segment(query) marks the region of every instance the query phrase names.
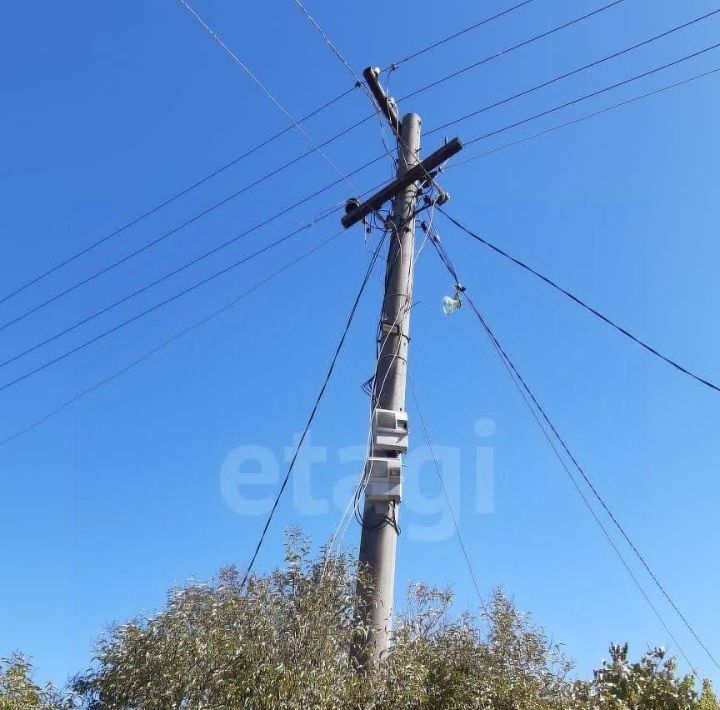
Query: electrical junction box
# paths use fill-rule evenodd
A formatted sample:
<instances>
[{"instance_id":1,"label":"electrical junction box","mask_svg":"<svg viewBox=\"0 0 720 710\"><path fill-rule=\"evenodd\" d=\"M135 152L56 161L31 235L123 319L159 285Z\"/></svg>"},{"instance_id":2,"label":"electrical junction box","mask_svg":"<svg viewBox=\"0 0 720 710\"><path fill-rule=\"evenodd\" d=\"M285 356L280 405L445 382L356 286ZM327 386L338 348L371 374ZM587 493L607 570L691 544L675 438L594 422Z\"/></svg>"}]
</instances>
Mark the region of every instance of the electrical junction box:
<instances>
[{"instance_id":1,"label":"electrical junction box","mask_svg":"<svg viewBox=\"0 0 720 710\"><path fill-rule=\"evenodd\" d=\"M374 450L382 452L386 451L398 454L406 453L408 449L408 416L406 412L380 409L375 409L373 426Z\"/></svg>"},{"instance_id":2,"label":"electrical junction box","mask_svg":"<svg viewBox=\"0 0 720 710\"><path fill-rule=\"evenodd\" d=\"M392 501L400 503L402 495L402 462L400 458L368 457L366 464L365 473L367 482L365 493L366 500L375 501Z\"/></svg>"}]
</instances>

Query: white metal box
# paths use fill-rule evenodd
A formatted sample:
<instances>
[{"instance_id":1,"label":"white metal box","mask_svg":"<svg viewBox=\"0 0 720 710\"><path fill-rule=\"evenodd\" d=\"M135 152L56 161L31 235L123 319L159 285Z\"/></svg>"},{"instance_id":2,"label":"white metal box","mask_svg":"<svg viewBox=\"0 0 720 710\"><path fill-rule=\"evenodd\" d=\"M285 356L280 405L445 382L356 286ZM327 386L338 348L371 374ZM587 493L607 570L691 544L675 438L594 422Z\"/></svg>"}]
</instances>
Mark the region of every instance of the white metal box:
<instances>
[{"instance_id":1,"label":"white metal box","mask_svg":"<svg viewBox=\"0 0 720 710\"><path fill-rule=\"evenodd\" d=\"M401 502L402 493L402 463L400 458L368 457L365 471L367 482L365 493L366 500L376 500Z\"/></svg>"},{"instance_id":2,"label":"white metal box","mask_svg":"<svg viewBox=\"0 0 720 710\"><path fill-rule=\"evenodd\" d=\"M406 412L380 409L376 409L374 414L373 427L374 451L387 451L400 454L408 452L408 416Z\"/></svg>"}]
</instances>

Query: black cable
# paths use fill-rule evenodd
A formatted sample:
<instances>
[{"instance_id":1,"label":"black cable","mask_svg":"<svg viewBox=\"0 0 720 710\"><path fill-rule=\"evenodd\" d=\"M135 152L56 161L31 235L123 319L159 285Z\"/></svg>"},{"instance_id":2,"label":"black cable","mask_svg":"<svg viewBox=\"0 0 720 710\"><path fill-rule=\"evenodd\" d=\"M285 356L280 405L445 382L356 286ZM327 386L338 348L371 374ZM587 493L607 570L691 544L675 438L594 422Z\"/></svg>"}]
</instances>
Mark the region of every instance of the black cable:
<instances>
[{"instance_id":1,"label":"black cable","mask_svg":"<svg viewBox=\"0 0 720 710\"><path fill-rule=\"evenodd\" d=\"M675 644L679 652L691 669L693 666L684 650L662 615L655 605L624 557L605 525L598 515L559 451L556 444L547 431L530 400L518 381L503 355L504 351L496 346L492 339L490 340L501 362L507 370L513 382L558 460L572 484L604 536L636 587L664 629ZM472 568L468 559L468 564L474 579ZM422 424L422 415L418 411Z\"/></svg>"},{"instance_id":2,"label":"black cable","mask_svg":"<svg viewBox=\"0 0 720 710\"><path fill-rule=\"evenodd\" d=\"M439 211L452 223L472 238L521 268L530 273L590 313L595 316L650 353L679 371L716 392L720 392L720 386L716 385L708 380L694 373L676 361L660 352L655 348L626 329L610 318L606 316L583 300L551 279L519 259L511 255L491 242L477 234L450 215L439 206Z\"/></svg>"},{"instance_id":3,"label":"black cable","mask_svg":"<svg viewBox=\"0 0 720 710\"><path fill-rule=\"evenodd\" d=\"M489 339L501 362L508 372L510 377L542 433L572 484L604 536L636 587L677 648L679 652L690 668L694 670L693 665L671 629L621 552L606 526L593 507L559 450L556 444L544 426L530 399L524 390L504 356L504 350L496 346L494 340Z\"/></svg>"},{"instance_id":4,"label":"black cable","mask_svg":"<svg viewBox=\"0 0 720 710\"><path fill-rule=\"evenodd\" d=\"M668 593L641 553L580 464L559 432L490 328L470 296L465 289L464 294L464 300L468 302L483 328L533 403L542 418L548 426L564 451L577 470L596 499L651 578L663 596L716 667L720 670L720 665L704 643L688 620ZM436 238L431 240L446 267L457 283L458 279L457 274L447 253L442 245Z\"/></svg>"},{"instance_id":5,"label":"black cable","mask_svg":"<svg viewBox=\"0 0 720 710\"><path fill-rule=\"evenodd\" d=\"M318 146L309 150L268 173L218 202L203 210L181 224L162 234L125 256L85 278L60 291L33 307L25 311L18 316L0 325L0 331L4 330L99 277L109 272L149 249L226 204L232 200L315 152L317 148L321 148L340 137L348 133L368 119L363 119L333 136ZM383 155L335 181L321 190L323 192L338 184L348 177L370 166L381 159ZM290 210L312 198L312 196L297 203Z\"/></svg>"},{"instance_id":6,"label":"black cable","mask_svg":"<svg viewBox=\"0 0 720 710\"><path fill-rule=\"evenodd\" d=\"M351 326L361 298L369 281L384 242L384 236L379 242L373 254L350 311L345 327L335 351L322 385L312 408L303 432L297 444L283 481L276 496L271 509L242 580L240 587L244 587L250 575L275 513L294 467L297 458L317 412L334 370L341 351Z\"/></svg>"},{"instance_id":7,"label":"black cable","mask_svg":"<svg viewBox=\"0 0 720 710\"><path fill-rule=\"evenodd\" d=\"M50 367L144 317L175 301L185 295L211 282L217 278L235 269L249 261L290 239L305 228L295 230L253 253L238 260L205 278L189 286L133 316L119 323L86 341L45 362L0 386L0 392L4 391L9 388Z\"/></svg>"},{"instance_id":8,"label":"black cable","mask_svg":"<svg viewBox=\"0 0 720 710\"><path fill-rule=\"evenodd\" d=\"M578 74L660 40L720 13L719 8L662 32L642 41L598 59L517 93L476 110L460 119L465 120L506 104ZM439 131L452 124L446 124L427 131L426 136Z\"/></svg>"},{"instance_id":9,"label":"black cable","mask_svg":"<svg viewBox=\"0 0 720 710\"><path fill-rule=\"evenodd\" d=\"M193 331L233 308L243 300L286 271L324 247L340 235L336 234L310 249L272 273L267 277L259 281L226 304L188 326L182 329L116 372L94 384L67 400L21 429L1 440L0 447L5 445L38 427L65 409L81 399L120 377L144 362L166 347Z\"/></svg>"},{"instance_id":10,"label":"black cable","mask_svg":"<svg viewBox=\"0 0 720 710\"><path fill-rule=\"evenodd\" d=\"M446 169L454 169L474 161L528 142L570 126L575 125L636 102L685 85L704 78L720 73L720 67L715 68L692 76L682 80L661 86L653 90L630 98L584 115L577 118L510 142L475 155L461 161L454 162Z\"/></svg>"},{"instance_id":11,"label":"black cable","mask_svg":"<svg viewBox=\"0 0 720 710\"><path fill-rule=\"evenodd\" d=\"M592 92L534 115L479 136L465 142L464 146L468 146L556 112L613 90L657 73L717 49L720 47L720 43L716 43L703 49L687 55L642 73ZM427 133L433 133L461 122L472 117L475 113L471 113L440 126Z\"/></svg>"},{"instance_id":12,"label":"black cable","mask_svg":"<svg viewBox=\"0 0 720 710\"><path fill-rule=\"evenodd\" d=\"M522 48L593 17L618 5L626 0L612 0L614 1L592 11L521 42L506 48L442 77L419 88L400 98L400 102L424 92L458 76L507 54Z\"/></svg>"},{"instance_id":13,"label":"black cable","mask_svg":"<svg viewBox=\"0 0 720 710\"><path fill-rule=\"evenodd\" d=\"M640 552L581 466L556 428L501 345L484 320L469 295L466 292L465 297L491 339L498 348L543 418L550 428L563 449L581 475L593 494L649 575L660 591L698 643L716 667L720 670L720 665L696 632L685 616L663 586Z\"/></svg>"},{"instance_id":14,"label":"black cable","mask_svg":"<svg viewBox=\"0 0 720 710\"><path fill-rule=\"evenodd\" d=\"M444 44L493 21L509 14L533 2L533 0L523 0L523 1L493 15L485 18L461 30L443 38L394 62L382 70L383 72L397 68L401 65L426 53L435 49Z\"/></svg>"},{"instance_id":15,"label":"black cable","mask_svg":"<svg viewBox=\"0 0 720 710\"><path fill-rule=\"evenodd\" d=\"M0 298L0 304L17 295L41 280L86 254L169 205L255 153L259 150L292 130L295 126L291 125L274 134L188 186L111 232L51 267ZM351 93L356 87L354 86L336 96L298 120L297 123L302 123L320 113Z\"/></svg>"}]
</instances>

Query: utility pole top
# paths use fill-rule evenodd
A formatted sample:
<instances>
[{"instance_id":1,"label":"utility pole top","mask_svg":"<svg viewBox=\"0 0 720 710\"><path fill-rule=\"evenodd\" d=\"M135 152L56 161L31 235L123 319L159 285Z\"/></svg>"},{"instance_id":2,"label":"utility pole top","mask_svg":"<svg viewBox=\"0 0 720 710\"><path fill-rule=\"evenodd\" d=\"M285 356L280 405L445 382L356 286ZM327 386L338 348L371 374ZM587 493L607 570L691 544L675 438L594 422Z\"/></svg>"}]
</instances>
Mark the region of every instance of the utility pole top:
<instances>
[{"instance_id":1,"label":"utility pole top","mask_svg":"<svg viewBox=\"0 0 720 710\"><path fill-rule=\"evenodd\" d=\"M398 169L397 178L366 201L361 203L355 198L349 199L346 204L346 213L341 220L344 227L349 228L381 208L384 203L394 199L412 184L423 179L434 181L436 169L463 148L462 142L456 136L421 162L417 154L416 159L403 170ZM402 127L407 119L413 120L420 131L421 120L419 115L412 113L406 115L401 123L398 116L396 101L386 94L379 82L380 69L369 67L363 71L363 75L378 106L398 138L399 148L399 157L402 157L404 139L402 135ZM450 196L438 187L440 194L438 202L442 205Z\"/></svg>"}]
</instances>

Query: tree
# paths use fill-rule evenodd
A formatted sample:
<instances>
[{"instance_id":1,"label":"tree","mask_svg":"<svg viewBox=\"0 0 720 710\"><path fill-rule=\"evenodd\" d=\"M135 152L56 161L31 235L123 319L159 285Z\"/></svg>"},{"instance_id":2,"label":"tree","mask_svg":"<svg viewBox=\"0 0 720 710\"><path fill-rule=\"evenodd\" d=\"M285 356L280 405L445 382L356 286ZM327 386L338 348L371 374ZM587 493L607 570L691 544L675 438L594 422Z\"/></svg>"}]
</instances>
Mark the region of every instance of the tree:
<instances>
[{"instance_id":1,"label":"tree","mask_svg":"<svg viewBox=\"0 0 720 710\"><path fill-rule=\"evenodd\" d=\"M307 542L295 535L287 546L285 568L264 576L255 576L243 590L236 570L225 570L213 584L194 584L171 593L165 610L152 618L135 620L112 629L99 645L97 667L76 680L75 691L89 709L243 708L390 709L480 708L550 710L569 708L574 686L566 678L569 666L557 649L498 591L478 618L468 614L450 620L451 593L418 585L411 587L407 611L398 619L392 653L379 670L367 678L357 672L349 652L353 642L366 631L357 616L356 567L347 555L310 559Z\"/></svg>"},{"instance_id":2,"label":"tree","mask_svg":"<svg viewBox=\"0 0 720 710\"><path fill-rule=\"evenodd\" d=\"M712 688L712 686L709 680L705 680L703 683L703 687L698 706L698 710L720 710L720 704Z\"/></svg>"},{"instance_id":3,"label":"tree","mask_svg":"<svg viewBox=\"0 0 720 710\"><path fill-rule=\"evenodd\" d=\"M356 613L360 605L355 593L358 570L348 554L311 556L307 541L296 533L288 539L284 568L250 578L246 586L235 569L224 570L210 584L193 583L171 592L164 607L157 615L114 626L98 643L94 666L77 677L64 700L51 688L42 689L33 683L30 665L18 655L0 665L0 710L217 710L248 708L255 710L635 710L720 710L709 682L697 693L693 677L678 675L675 661L659 649L647 652L637 663L628 661L628 646L611 646L610 657L588 682L571 678L572 667L559 648L499 590L474 614L452 615L452 592L417 584L410 587L405 611L397 617L391 651L379 668L366 675L357 671L350 649L367 631Z\"/></svg>"},{"instance_id":4,"label":"tree","mask_svg":"<svg viewBox=\"0 0 720 710\"><path fill-rule=\"evenodd\" d=\"M628 662L628 644L610 646L610 660L604 662L603 667L594 673L594 680L586 689L585 695L590 708L601 710L691 710L718 710L718 704L709 682L705 682L700 696L696 693L694 677L690 675L678 676L676 661L661 648L652 649L645 653L637 663Z\"/></svg>"},{"instance_id":5,"label":"tree","mask_svg":"<svg viewBox=\"0 0 720 710\"><path fill-rule=\"evenodd\" d=\"M9 657L0 659L0 710L59 710L65 706L52 686L40 687L32 679L32 667L27 659L18 653Z\"/></svg>"}]
</instances>

